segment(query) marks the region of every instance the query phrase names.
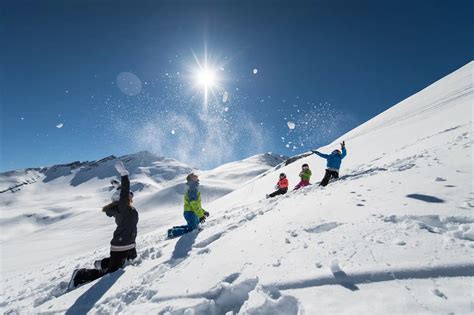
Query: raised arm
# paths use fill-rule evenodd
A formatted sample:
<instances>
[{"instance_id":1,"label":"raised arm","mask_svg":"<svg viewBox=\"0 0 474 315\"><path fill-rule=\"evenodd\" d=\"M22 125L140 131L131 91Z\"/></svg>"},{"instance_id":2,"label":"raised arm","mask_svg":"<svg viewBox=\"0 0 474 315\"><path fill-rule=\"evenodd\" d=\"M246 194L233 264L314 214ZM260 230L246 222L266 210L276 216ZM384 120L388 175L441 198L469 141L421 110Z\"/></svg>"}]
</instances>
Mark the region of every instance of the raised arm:
<instances>
[{"instance_id":1,"label":"raised arm","mask_svg":"<svg viewBox=\"0 0 474 315\"><path fill-rule=\"evenodd\" d=\"M345 145L345 141L342 141L341 145L340 143L341 147L341 152L342 150L341 159L342 159L346 156L347 152L346 151Z\"/></svg>"},{"instance_id":2,"label":"raised arm","mask_svg":"<svg viewBox=\"0 0 474 315\"><path fill-rule=\"evenodd\" d=\"M129 173L126 169L122 161L118 161L115 165L116 170L120 173L121 177L121 186L119 203L119 207L126 206L128 206L130 190L130 185L129 176L128 178Z\"/></svg>"},{"instance_id":3,"label":"raised arm","mask_svg":"<svg viewBox=\"0 0 474 315\"><path fill-rule=\"evenodd\" d=\"M130 181L128 175L124 175L126 176L121 176L121 186L119 203L127 202L125 203L128 204L128 203L130 191Z\"/></svg>"},{"instance_id":4,"label":"raised arm","mask_svg":"<svg viewBox=\"0 0 474 315\"><path fill-rule=\"evenodd\" d=\"M329 155L325 154L319 152L314 150L313 152L312 150L313 153L323 158L328 159L329 157Z\"/></svg>"}]
</instances>

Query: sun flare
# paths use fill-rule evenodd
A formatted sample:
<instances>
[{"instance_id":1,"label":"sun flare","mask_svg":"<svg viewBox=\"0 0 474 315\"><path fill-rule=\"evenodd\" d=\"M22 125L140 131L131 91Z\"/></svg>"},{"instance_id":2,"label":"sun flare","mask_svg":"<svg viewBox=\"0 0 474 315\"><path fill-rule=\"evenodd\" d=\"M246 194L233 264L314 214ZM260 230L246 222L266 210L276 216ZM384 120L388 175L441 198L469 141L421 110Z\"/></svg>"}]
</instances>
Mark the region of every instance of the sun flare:
<instances>
[{"instance_id":1,"label":"sun flare","mask_svg":"<svg viewBox=\"0 0 474 315\"><path fill-rule=\"evenodd\" d=\"M196 83L200 86L204 87L205 88L210 88L216 85L217 79L215 71L212 70L207 68L202 68L204 69L199 69L196 74Z\"/></svg>"}]
</instances>

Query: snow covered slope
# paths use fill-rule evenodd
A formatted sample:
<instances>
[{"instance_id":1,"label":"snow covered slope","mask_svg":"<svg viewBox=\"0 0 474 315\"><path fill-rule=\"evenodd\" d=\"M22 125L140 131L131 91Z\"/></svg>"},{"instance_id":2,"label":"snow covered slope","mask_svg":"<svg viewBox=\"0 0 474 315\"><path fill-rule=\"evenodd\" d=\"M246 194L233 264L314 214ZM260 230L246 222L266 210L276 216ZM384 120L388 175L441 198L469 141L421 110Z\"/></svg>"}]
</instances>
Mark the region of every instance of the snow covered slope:
<instances>
[{"instance_id":1,"label":"snow covered slope","mask_svg":"<svg viewBox=\"0 0 474 315\"><path fill-rule=\"evenodd\" d=\"M200 171L172 159L160 157L145 151L116 158L112 156L94 162L78 162L41 168L18 170L0 174L0 204L1 210L0 227L2 232L0 238L2 253L2 275L11 271L19 272L34 266L40 266L47 263L78 252L106 246L110 240L106 235L111 235L114 225L109 218L101 214L101 207L109 202L115 188L109 183L113 179L119 179L114 165L118 158L123 161L130 172L131 188L136 194L136 206L140 213L140 232L145 233L180 220L183 194L185 190L184 177L192 171L200 175L205 182L202 189L205 196L204 201L210 202L232 191L255 176L264 172L283 161L283 157L268 153L255 156L242 161L230 163L211 171ZM238 177L229 178L229 173L240 173ZM31 255L31 251L40 251L35 255ZM18 264L19 259L25 263Z\"/></svg>"},{"instance_id":2,"label":"snow covered slope","mask_svg":"<svg viewBox=\"0 0 474 315\"><path fill-rule=\"evenodd\" d=\"M324 173L325 161L313 154L286 166L280 165L224 196L203 206L212 213L203 231L186 235L178 239L165 240L165 227L138 236L139 259L122 270L65 294L65 288L74 267L91 267L93 261L107 254L108 248L105 244L93 251L82 248L49 265L25 268L23 273L8 272L2 282L1 310L22 313L44 313L93 314L116 313L139 314L147 313L170 314L295 314L370 313L375 314L440 313L473 314L474 265L474 211L472 132L474 92L474 61L384 112L319 150L326 153L338 147L341 140L346 140L348 154L342 165L340 179L324 188L315 185ZM280 172L287 173L291 186L295 184L302 163L308 163L313 171L312 186L267 201L263 196L272 190ZM38 251L29 255L45 255ZM52 247L61 246L62 240Z\"/></svg>"}]
</instances>

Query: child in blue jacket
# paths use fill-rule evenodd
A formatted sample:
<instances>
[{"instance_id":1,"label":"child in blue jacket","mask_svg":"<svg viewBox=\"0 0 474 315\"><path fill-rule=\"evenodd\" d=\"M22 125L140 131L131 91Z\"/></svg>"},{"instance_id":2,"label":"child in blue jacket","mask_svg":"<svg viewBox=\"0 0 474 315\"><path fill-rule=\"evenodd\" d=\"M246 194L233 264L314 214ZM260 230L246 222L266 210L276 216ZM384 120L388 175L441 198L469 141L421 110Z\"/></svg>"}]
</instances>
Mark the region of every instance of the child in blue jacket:
<instances>
[{"instance_id":1,"label":"child in blue jacket","mask_svg":"<svg viewBox=\"0 0 474 315\"><path fill-rule=\"evenodd\" d=\"M321 157L327 159L327 165L325 175L323 179L320 184L320 186L326 186L331 178L339 178L339 170L342 160L346 155L345 141L341 142L341 150L335 149L330 155L321 153L317 151L311 151Z\"/></svg>"}]
</instances>

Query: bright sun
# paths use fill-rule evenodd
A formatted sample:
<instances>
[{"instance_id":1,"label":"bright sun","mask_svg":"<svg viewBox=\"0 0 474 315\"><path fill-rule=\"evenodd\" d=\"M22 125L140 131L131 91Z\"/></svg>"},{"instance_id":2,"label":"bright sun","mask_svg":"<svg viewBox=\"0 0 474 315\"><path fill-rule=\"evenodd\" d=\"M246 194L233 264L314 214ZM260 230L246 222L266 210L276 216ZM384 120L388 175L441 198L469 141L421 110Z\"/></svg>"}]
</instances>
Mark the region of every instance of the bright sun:
<instances>
[{"instance_id":1,"label":"bright sun","mask_svg":"<svg viewBox=\"0 0 474 315\"><path fill-rule=\"evenodd\" d=\"M203 108L207 111L208 102L210 96L213 96L216 101L219 93L222 89L221 85L223 78L222 79L223 71L223 66L208 56L206 46L204 53L201 60L193 51L193 56L195 61L195 65L190 66L190 75L189 79L194 82L194 88L201 91L203 96Z\"/></svg>"},{"instance_id":2,"label":"bright sun","mask_svg":"<svg viewBox=\"0 0 474 315\"><path fill-rule=\"evenodd\" d=\"M217 79L216 81L216 76L215 72L209 69L205 68L203 68L198 71L196 75L196 80L197 84L204 87L205 88L210 88L214 86L215 86Z\"/></svg>"}]
</instances>

